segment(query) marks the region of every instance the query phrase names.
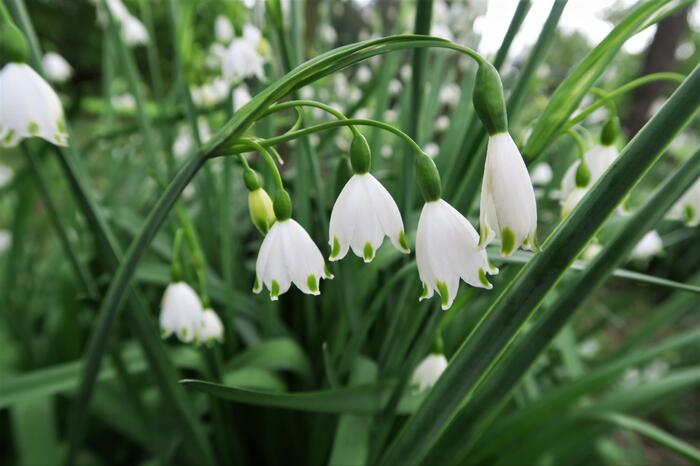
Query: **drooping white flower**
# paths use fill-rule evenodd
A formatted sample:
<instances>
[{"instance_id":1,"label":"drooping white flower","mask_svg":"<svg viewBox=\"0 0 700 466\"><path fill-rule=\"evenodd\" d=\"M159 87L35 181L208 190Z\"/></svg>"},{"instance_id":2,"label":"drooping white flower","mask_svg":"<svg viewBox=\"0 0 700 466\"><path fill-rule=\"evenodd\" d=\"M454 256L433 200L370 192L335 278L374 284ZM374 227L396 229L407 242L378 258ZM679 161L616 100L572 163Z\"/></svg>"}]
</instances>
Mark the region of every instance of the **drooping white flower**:
<instances>
[{"instance_id":1,"label":"drooping white flower","mask_svg":"<svg viewBox=\"0 0 700 466\"><path fill-rule=\"evenodd\" d=\"M233 93L232 98L233 102L232 103L234 112L238 110L248 103L252 98L248 90L247 86L243 85L237 86Z\"/></svg>"},{"instance_id":2,"label":"drooping white flower","mask_svg":"<svg viewBox=\"0 0 700 466\"><path fill-rule=\"evenodd\" d=\"M9 63L0 70L0 147L15 147L23 138L40 137L56 145L66 146L68 142L68 135L66 131L62 104L56 93L46 81L28 65L17 63Z\"/></svg>"},{"instance_id":3,"label":"drooping white flower","mask_svg":"<svg viewBox=\"0 0 700 466\"><path fill-rule=\"evenodd\" d=\"M663 251L663 241L656 230L652 230L644 235L640 241L636 244L631 253L631 257L636 260L648 260L659 254Z\"/></svg>"},{"instance_id":4,"label":"drooping white flower","mask_svg":"<svg viewBox=\"0 0 700 466\"><path fill-rule=\"evenodd\" d=\"M224 338L224 328L220 318L216 312L209 308L203 310L200 324L197 328L195 336L196 341L201 343L212 344L215 342L223 342Z\"/></svg>"},{"instance_id":5,"label":"drooping white flower","mask_svg":"<svg viewBox=\"0 0 700 466\"><path fill-rule=\"evenodd\" d=\"M619 154L617 148L611 145L597 145L586 152L583 157L590 176L587 186L577 186L576 181L576 173L580 165L580 161L578 158L567 170L563 178L559 196L563 203L566 202L568 196L577 189L589 189L601 177L615 160Z\"/></svg>"},{"instance_id":6,"label":"drooping white flower","mask_svg":"<svg viewBox=\"0 0 700 466\"><path fill-rule=\"evenodd\" d=\"M270 298L274 301L289 289L292 283L300 290L307 294L320 295L319 284L320 278L332 278L331 274L327 271L322 254L307 232L292 218L275 222L266 235L261 246L256 263L256 278L253 291L260 294L264 285L270 292Z\"/></svg>"},{"instance_id":7,"label":"drooping white flower","mask_svg":"<svg viewBox=\"0 0 700 466\"><path fill-rule=\"evenodd\" d=\"M111 102L114 109L118 111L129 112L136 110L136 100L132 94L125 93L125 94L116 95L112 96Z\"/></svg>"},{"instance_id":8,"label":"drooping white flower","mask_svg":"<svg viewBox=\"0 0 700 466\"><path fill-rule=\"evenodd\" d=\"M73 69L69 63L60 54L53 52L47 52L42 59L42 66L48 80L59 83L65 82L72 77Z\"/></svg>"},{"instance_id":9,"label":"drooping white flower","mask_svg":"<svg viewBox=\"0 0 700 466\"><path fill-rule=\"evenodd\" d=\"M216 39L220 42L227 44L233 39L234 34L234 30L232 25L230 21L227 17L222 15L218 15L215 20L215 31Z\"/></svg>"},{"instance_id":10,"label":"drooping white flower","mask_svg":"<svg viewBox=\"0 0 700 466\"><path fill-rule=\"evenodd\" d=\"M190 86L190 93L194 104L199 107L211 107L227 99L229 95L230 85L228 81L222 78L216 78L211 81L199 86Z\"/></svg>"},{"instance_id":11,"label":"drooping white flower","mask_svg":"<svg viewBox=\"0 0 700 466\"><path fill-rule=\"evenodd\" d=\"M495 238L501 238L501 254L507 256L520 246L533 251L536 247L537 211L534 190L526 166L518 149L510 135L505 132L489 136L480 205L480 244L483 248Z\"/></svg>"},{"instance_id":12,"label":"drooping white flower","mask_svg":"<svg viewBox=\"0 0 700 466\"><path fill-rule=\"evenodd\" d=\"M182 342L189 342L193 341L201 324L203 315L203 308L200 299L194 290L186 282L177 282L169 284L164 293L161 304L161 310L159 319L162 336L166 338L174 333Z\"/></svg>"},{"instance_id":13,"label":"drooping white flower","mask_svg":"<svg viewBox=\"0 0 700 466\"><path fill-rule=\"evenodd\" d=\"M534 166L530 174L530 177L533 185L537 185L542 186L549 184L553 176L553 172L551 167L548 163L544 162L540 162Z\"/></svg>"},{"instance_id":14,"label":"drooping white flower","mask_svg":"<svg viewBox=\"0 0 700 466\"><path fill-rule=\"evenodd\" d=\"M127 46L135 46L148 44L149 39L148 33L142 22L137 18L131 15L127 15L121 22L121 35L122 39Z\"/></svg>"},{"instance_id":15,"label":"drooping white flower","mask_svg":"<svg viewBox=\"0 0 700 466\"><path fill-rule=\"evenodd\" d=\"M423 292L419 300L431 298L436 290L440 296L443 310L447 310L452 304L458 291L460 279L471 286L492 289L486 274L496 274L498 270L489 264L485 250L478 247L478 233L465 217L444 200L441 199L425 203L419 219L416 238L416 258L419 275L423 286Z\"/></svg>"},{"instance_id":16,"label":"drooping white flower","mask_svg":"<svg viewBox=\"0 0 700 466\"><path fill-rule=\"evenodd\" d=\"M700 222L700 179L698 179L691 187L673 206L669 214L669 218L677 219L685 221L688 226L697 226Z\"/></svg>"},{"instance_id":17,"label":"drooping white flower","mask_svg":"<svg viewBox=\"0 0 700 466\"><path fill-rule=\"evenodd\" d=\"M446 358L443 354L432 353L421 361L414 371L412 378L411 384L417 391L423 391L433 386L437 381L448 366L448 362Z\"/></svg>"},{"instance_id":18,"label":"drooping white flower","mask_svg":"<svg viewBox=\"0 0 700 466\"><path fill-rule=\"evenodd\" d=\"M366 263L371 261L387 235L396 249L404 253L410 252L405 240L403 223L399 209L391 195L377 179L369 173L354 174L342 189L334 205L331 215L329 229L329 244L332 249L329 260L334 261L342 259L347 253L350 247L358 257L363 258Z\"/></svg>"},{"instance_id":19,"label":"drooping white flower","mask_svg":"<svg viewBox=\"0 0 700 466\"><path fill-rule=\"evenodd\" d=\"M222 60L222 70L224 77L232 83L236 83L244 79L254 76L261 80L265 79L263 66L266 60L258 50L262 40L262 34L257 28L251 25L245 25L243 31L243 36L232 40Z\"/></svg>"}]
</instances>

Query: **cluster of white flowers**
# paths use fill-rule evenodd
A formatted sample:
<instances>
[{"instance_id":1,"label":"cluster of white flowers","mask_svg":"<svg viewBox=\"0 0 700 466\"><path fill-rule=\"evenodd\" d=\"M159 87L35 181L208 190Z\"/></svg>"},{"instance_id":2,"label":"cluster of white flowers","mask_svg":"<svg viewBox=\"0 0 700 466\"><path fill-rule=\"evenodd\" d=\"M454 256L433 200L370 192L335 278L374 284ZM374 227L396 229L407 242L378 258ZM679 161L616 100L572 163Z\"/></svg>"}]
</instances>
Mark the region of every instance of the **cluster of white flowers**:
<instances>
[{"instance_id":1,"label":"cluster of white flowers","mask_svg":"<svg viewBox=\"0 0 700 466\"><path fill-rule=\"evenodd\" d=\"M217 313L210 308L204 309L197 293L185 282L176 282L170 284L166 289L162 298L160 316L159 321L162 335L164 339L174 334L183 342L188 343L193 342L211 344L215 342L222 342L224 337L224 327Z\"/></svg>"}]
</instances>

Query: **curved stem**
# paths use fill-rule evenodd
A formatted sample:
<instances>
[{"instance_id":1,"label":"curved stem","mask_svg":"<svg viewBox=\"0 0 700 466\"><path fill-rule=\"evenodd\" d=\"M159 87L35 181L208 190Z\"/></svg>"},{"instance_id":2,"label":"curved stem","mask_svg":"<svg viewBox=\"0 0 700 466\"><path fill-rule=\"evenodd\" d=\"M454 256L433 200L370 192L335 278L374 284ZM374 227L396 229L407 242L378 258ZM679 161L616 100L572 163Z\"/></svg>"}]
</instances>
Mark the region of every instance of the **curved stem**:
<instances>
[{"instance_id":1,"label":"curved stem","mask_svg":"<svg viewBox=\"0 0 700 466\"><path fill-rule=\"evenodd\" d=\"M617 97L626 93L636 88L652 82L664 80L673 81L678 83L682 83L685 77L681 74L664 72L665 73L655 73L644 76L634 80L610 92L604 97L587 107L575 116L571 118L567 124L561 129L564 132L582 121L597 109L605 105Z\"/></svg>"},{"instance_id":2,"label":"curved stem","mask_svg":"<svg viewBox=\"0 0 700 466\"><path fill-rule=\"evenodd\" d=\"M284 190L282 179L277 166L274 159L267 149L263 146L262 141L258 141L251 139L243 139L239 141L243 144L243 145L260 153L272 172L275 180L275 184L276 188Z\"/></svg>"},{"instance_id":3,"label":"curved stem","mask_svg":"<svg viewBox=\"0 0 700 466\"><path fill-rule=\"evenodd\" d=\"M264 117L275 112L290 108L295 108L299 113L299 107L312 107L320 109L334 116L339 120L347 120L348 118L340 111L330 106L317 101L305 99L294 100L272 105L260 118ZM354 126L348 126L355 136L360 134ZM299 128L295 125L292 130L287 132L290 133Z\"/></svg>"},{"instance_id":4,"label":"curved stem","mask_svg":"<svg viewBox=\"0 0 700 466\"><path fill-rule=\"evenodd\" d=\"M581 135L576 132L573 128L567 130L565 134L571 137L575 142L577 146L579 154L579 159L583 160L585 152L585 143Z\"/></svg>"},{"instance_id":5,"label":"curved stem","mask_svg":"<svg viewBox=\"0 0 700 466\"><path fill-rule=\"evenodd\" d=\"M352 119L339 120L326 122L282 135L266 139L261 139L255 142L259 145L265 147L280 144L297 138L305 135L333 128L347 126L373 126L393 133L402 139L414 149L416 153L422 154L424 152L420 146L409 136L405 133L392 125L375 120L369 119L352 118ZM236 153L241 149L241 146L235 144L225 153L230 154L231 152ZM244 146L250 141L246 140L245 142L241 141Z\"/></svg>"}]
</instances>

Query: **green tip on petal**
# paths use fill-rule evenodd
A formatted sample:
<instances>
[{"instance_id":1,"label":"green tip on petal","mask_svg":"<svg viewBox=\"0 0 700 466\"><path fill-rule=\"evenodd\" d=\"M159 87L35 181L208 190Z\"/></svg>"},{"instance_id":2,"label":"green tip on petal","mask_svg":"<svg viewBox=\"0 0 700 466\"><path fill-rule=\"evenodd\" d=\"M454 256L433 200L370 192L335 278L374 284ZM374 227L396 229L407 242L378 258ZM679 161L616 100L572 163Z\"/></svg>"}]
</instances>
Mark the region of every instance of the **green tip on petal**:
<instances>
[{"instance_id":1,"label":"green tip on petal","mask_svg":"<svg viewBox=\"0 0 700 466\"><path fill-rule=\"evenodd\" d=\"M182 341L186 341L188 337L188 333L187 329L181 329L179 333L179 336Z\"/></svg>"},{"instance_id":2,"label":"green tip on petal","mask_svg":"<svg viewBox=\"0 0 700 466\"><path fill-rule=\"evenodd\" d=\"M684 207L685 221L688 223L692 223L695 218L696 212L695 214L695 210L692 205L687 205Z\"/></svg>"},{"instance_id":3,"label":"green tip on petal","mask_svg":"<svg viewBox=\"0 0 700 466\"><path fill-rule=\"evenodd\" d=\"M14 131L13 129L9 129L5 135L4 139L3 137L3 142L6 144L8 144L13 140L14 136Z\"/></svg>"},{"instance_id":4,"label":"green tip on petal","mask_svg":"<svg viewBox=\"0 0 700 466\"><path fill-rule=\"evenodd\" d=\"M478 247L481 248L485 247L488 239L489 234L489 230L488 226L484 225L480 225L480 235L479 240Z\"/></svg>"},{"instance_id":5,"label":"green tip on petal","mask_svg":"<svg viewBox=\"0 0 700 466\"><path fill-rule=\"evenodd\" d=\"M441 298L441 305L443 310L447 310L449 307L449 292L446 284L442 281L438 281L436 285L439 294Z\"/></svg>"},{"instance_id":6,"label":"green tip on petal","mask_svg":"<svg viewBox=\"0 0 700 466\"><path fill-rule=\"evenodd\" d=\"M339 254L340 254L341 246L338 238L334 236L333 239L331 254L330 255L329 260L335 260L337 259Z\"/></svg>"},{"instance_id":7,"label":"green tip on petal","mask_svg":"<svg viewBox=\"0 0 700 466\"><path fill-rule=\"evenodd\" d=\"M324 266L324 278L329 279L333 279L334 277L334 276L330 271L327 265L325 263Z\"/></svg>"},{"instance_id":8,"label":"green tip on petal","mask_svg":"<svg viewBox=\"0 0 700 466\"><path fill-rule=\"evenodd\" d=\"M501 248L501 255L505 257L513 253L515 246L515 233L509 228L507 227L502 230L501 235L501 239L502 243Z\"/></svg>"},{"instance_id":9,"label":"green tip on petal","mask_svg":"<svg viewBox=\"0 0 700 466\"><path fill-rule=\"evenodd\" d=\"M36 122L32 121L31 121L28 126L28 130L29 134L34 135L38 134L39 130L39 126Z\"/></svg>"},{"instance_id":10,"label":"green tip on petal","mask_svg":"<svg viewBox=\"0 0 700 466\"><path fill-rule=\"evenodd\" d=\"M307 278L307 284L310 291L314 294L319 294L318 281L314 274L310 274Z\"/></svg>"},{"instance_id":11,"label":"green tip on petal","mask_svg":"<svg viewBox=\"0 0 700 466\"><path fill-rule=\"evenodd\" d=\"M170 331L162 327L160 329L160 335L162 339L167 339L170 335Z\"/></svg>"},{"instance_id":12,"label":"green tip on petal","mask_svg":"<svg viewBox=\"0 0 700 466\"><path fill-rule=\"evenodd\" d=\"M407 243L404 230L401 230L399 234L398 242L401 247L404 248L402 252L406 253L410 253L410 249Z\"/></svg>"},{"instance_id":13,"label":"green tip on petal","mask_svg":"<svg viewBox=\"0 0 700 466\"><path fill-rule=\"evenodd\" d=\"M252 291L257 294L261 292L262 288L259 281L258 277L256 275Z\"/></svg>"},{"instance_id":14,"label":"green tip on petal","mask_svg":"<svg viewBox=\"0 0 700 466\"><path fill-rule=\"evenodd\" d=\"M270 295L271 300L275 301L279 298L278 297L280 291L280 287L279 283L275 280L272 280L271 284Z\"/></svg>"},{"instance_id":15,"label":"green tip on petal","mask_svg":"<svg viewBox=\"0 0 700 466\"><path fill-rule=\"evenodd\" d=\"M363 251L363 257L365 262L367 263L371 262L374 257L374 251L372 246L371 243L367 242L364 246Z\"/></svg>"},{"instance_id":16,"label":"green tip on petal","mask_svg":"<svg viewBox=\"0 0 700 466\"><path fill-rule=\"evenodd\" d=\"M429 294L429 289L426 283L423 282L422 285L422 292L419 298L419 301L421 301L427 298Z\"/></svg>"},{"instance_id":17,"label":"green tip on petal","mask_svg":"<svg viewBox=\"0 0 700 466\"><path fill-rule=\"evenodd\" d=\"M493 285L489 282L485 271L484 268L480 268L479 271L479 282L487 289L491 289Z\"/></svg>"}]
</instances>

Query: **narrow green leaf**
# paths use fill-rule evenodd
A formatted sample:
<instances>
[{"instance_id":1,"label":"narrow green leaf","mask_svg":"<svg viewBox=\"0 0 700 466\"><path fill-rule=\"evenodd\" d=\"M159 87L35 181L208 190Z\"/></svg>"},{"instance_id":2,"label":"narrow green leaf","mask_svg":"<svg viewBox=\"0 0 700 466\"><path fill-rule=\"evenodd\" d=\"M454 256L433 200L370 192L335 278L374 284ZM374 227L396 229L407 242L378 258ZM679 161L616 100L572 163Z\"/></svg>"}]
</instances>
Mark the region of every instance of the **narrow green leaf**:
<instances>
[{"instance_id":1,"label":"narrow green leaf","mask_svg":"<svg viewBox=\"0 0 700 466\"><path fill-rule=\"evenodd\" d=\"M353 387L307 392L285 393L274 393L257 391L207 382L199 380L184 379L180 383L187 388L238 403L277 408L320 413L339 413L361 415L368 415L380 412L391 394L391 385L365 385ZM404 413L413 411L422 399L421 395L411 394L404 396L398 410Z\"/></svg>"},{"instance_id":2,"label":"narrow green leaf","mask_svg":"<svg viewBox=\"0 0 700 466\"><path fill-rule=\"evenodd\" d=\"M593 418L613 424L621 428L633 431L676 453L681 456L694 463L700 464L700 450L688 443L643 420L637 418L614 412L602 413L595 416Z\"/></svg>"}]
</instances>

